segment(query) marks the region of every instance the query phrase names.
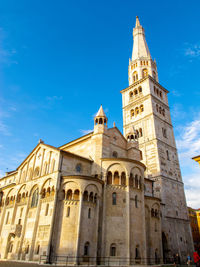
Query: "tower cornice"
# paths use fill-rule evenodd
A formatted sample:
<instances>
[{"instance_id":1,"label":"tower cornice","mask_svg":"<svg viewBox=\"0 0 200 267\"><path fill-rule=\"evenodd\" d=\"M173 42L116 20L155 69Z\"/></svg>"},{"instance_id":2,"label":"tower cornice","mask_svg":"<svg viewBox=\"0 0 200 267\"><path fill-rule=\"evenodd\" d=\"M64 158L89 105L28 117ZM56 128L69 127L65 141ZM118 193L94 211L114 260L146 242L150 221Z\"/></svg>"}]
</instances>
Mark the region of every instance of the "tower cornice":
<instances>
[{"instance_id":1,"label":"tower cornice","mask_svg":"<svg viewBox=\"0 0 200 267\"><path fill-rule=\"evenodd\" d=\"M122 93L130 89L135 87L135 86L139 85L143 82L148 79L154 82L156 86L157 86L161 89L167 93L169 93L169 91L161 85L154 79L149 75L148 76L141 79L127 87L121 90L120 93Z\"/></svg>"}]
</instances>

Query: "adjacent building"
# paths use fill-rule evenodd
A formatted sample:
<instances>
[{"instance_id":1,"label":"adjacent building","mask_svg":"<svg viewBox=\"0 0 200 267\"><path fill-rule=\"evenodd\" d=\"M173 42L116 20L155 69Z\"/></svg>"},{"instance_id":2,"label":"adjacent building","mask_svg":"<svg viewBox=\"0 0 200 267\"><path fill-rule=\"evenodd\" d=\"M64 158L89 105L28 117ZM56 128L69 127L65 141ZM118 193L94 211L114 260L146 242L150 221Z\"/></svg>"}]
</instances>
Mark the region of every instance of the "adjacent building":
<instances>
[{"instance_id":1,"label":"adjacent building","mask_svg":"<svg viewBox=\"0 0 200 267\"><path fill-rule=\"evenodd\" d=\"M193 239L194 243L194 247L196 251L200 252L200 209L193 209L190 207L188 207L188 211L190 220L190 224L191 226Z\"/></svg>"}]
</instances>

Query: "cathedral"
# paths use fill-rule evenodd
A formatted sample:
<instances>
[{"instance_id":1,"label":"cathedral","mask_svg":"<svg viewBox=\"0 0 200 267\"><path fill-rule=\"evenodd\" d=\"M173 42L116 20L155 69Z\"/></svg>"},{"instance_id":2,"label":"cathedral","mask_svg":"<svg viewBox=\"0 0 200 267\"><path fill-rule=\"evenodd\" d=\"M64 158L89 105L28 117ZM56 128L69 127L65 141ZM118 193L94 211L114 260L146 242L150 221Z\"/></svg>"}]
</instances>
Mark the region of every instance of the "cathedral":
<instances>
[{"instance_id":1,"label":"cathedral","mask_svg":"<svg viewBox=\"0 0 200 267\"><path fill-rule=\"evenodd\" d=\"M94 128L92 132L59 147L55 147L44 143L41 139L33 150L15 170L7 173L0 180L0 247L1 259L32 261L38 261L43 259L47 262L63 262L77 264L94 264L114 265L153 264L170 262L175 254L179 254L182 261L186 260L187 255L193 253L193 244L183 185L167 97L168 91L159 83L156 62L152 58L145 39L144 30L136 16L136 24L133 30L133 49L128 68L129 86L121 91L123 111L123 135L114 124L112 129L107 127L108 119L101 105L94 119Z\"/></svg>"}]
</instances>

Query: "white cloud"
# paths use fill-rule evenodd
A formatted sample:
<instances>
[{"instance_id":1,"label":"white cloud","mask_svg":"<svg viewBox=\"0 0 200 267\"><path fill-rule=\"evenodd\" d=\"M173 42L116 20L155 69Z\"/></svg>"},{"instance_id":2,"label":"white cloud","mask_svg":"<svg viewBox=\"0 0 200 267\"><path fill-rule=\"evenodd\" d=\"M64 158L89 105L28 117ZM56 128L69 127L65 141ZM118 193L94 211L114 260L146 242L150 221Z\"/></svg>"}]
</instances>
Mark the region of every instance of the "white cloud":
<instances>
[{"instance_id":1,"label":"white cloud","mask_svg":"<svg viewBox=\"0 0 200 267\"><path fill-rule=\"evenodd\" d=\"M182 105L183 104L177 103L176 103L172 106L172 110L171 115L173 119L178 119L176 118L180 119L184 119L187 113L185 111Z\"/></svg>"},{"instance_id":2,"label":"white cloud","mask_svg":"<svg viewBox=\"0 0 200 267\"><path fill-rule=\"evenodd\" d=\"M187 46L184 50L185 57L186 56L190 58L200 58L200 45L198 44L187 44Z\"/></svg>"},{"instance_id":3,"label":"white cloud","mask_svg":"<svg viewBox=\"0 0 200 267\"><path fill-rule=\"evenodd\" d=\"M2 135L10 136L11 134L8 129L7 125L5 125L1 120L0 122L0 133L4 134Z\"/></svg>"},{"instance_id":4,"label":"white cloud","mask_svg":"<svg viewBox=\"0 0 200 267\"><path fill-rule=\"evenodd\" d=\"M13 59L13 55L14 55L18 52L15 49L11 48L5 48L5 44L4 40L6 39L6 34L4 30L2 29L4 28L0 28L0 63L3 64L11 65L12 64L18 64L18 62L17 61Z\"/></svg>"},{"instance_id":5,"label":"white cloud","mask_svg":"<svg viewBox=\"0 0 200 267\"><path fill-rule=\"evenodd\" d=\"M191 158L200 154L200 120L193 120L193 121L184 126L178 128L179 133L178 137L176 141L180 159L180 163L183 169L183 178L186 190L185 191L188 205L194 208L200 208L200 200L199 196L200 188L200 166L194 161Z\"/></svg>"},{"instance_id":6,"label":"white cloud","mask_svg":"<svg viewBox=\"0 0 200 267\"><path fill-rule=\"evenodd\" d=\"M84 135L91 133L92 131L93 133L93 129L83 130L85 129L81 129L79 130L83 136Z\"/></svg>"},{"instance_id":7,"label":"white cloud","mask_svg":"<svg viewBox=\"0 0 200 267\"><path fill-rule=\"evenodd\" d=\"M54 101L58 100L58 101L63 99L63 97L61 96L48 96L45 98L49 101Z\"/></svg>"}]
</instances>

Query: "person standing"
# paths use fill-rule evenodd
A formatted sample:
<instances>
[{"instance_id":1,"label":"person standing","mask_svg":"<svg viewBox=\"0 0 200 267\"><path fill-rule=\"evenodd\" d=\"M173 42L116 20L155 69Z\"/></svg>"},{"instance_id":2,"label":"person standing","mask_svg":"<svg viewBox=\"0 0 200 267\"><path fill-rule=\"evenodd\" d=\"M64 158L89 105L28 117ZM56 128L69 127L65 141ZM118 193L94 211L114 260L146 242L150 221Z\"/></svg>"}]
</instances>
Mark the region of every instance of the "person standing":
<instances>
[{"instance_id":1,"label":"person standing","mask_svg":"<svg viewBox=\"0 0 200 267\"><path fill-rule=\"evenodd\" d=\"M190 266L191 262L191 258L189 254L187 256L187 265Z\"/></svg>"}]
</instances>

